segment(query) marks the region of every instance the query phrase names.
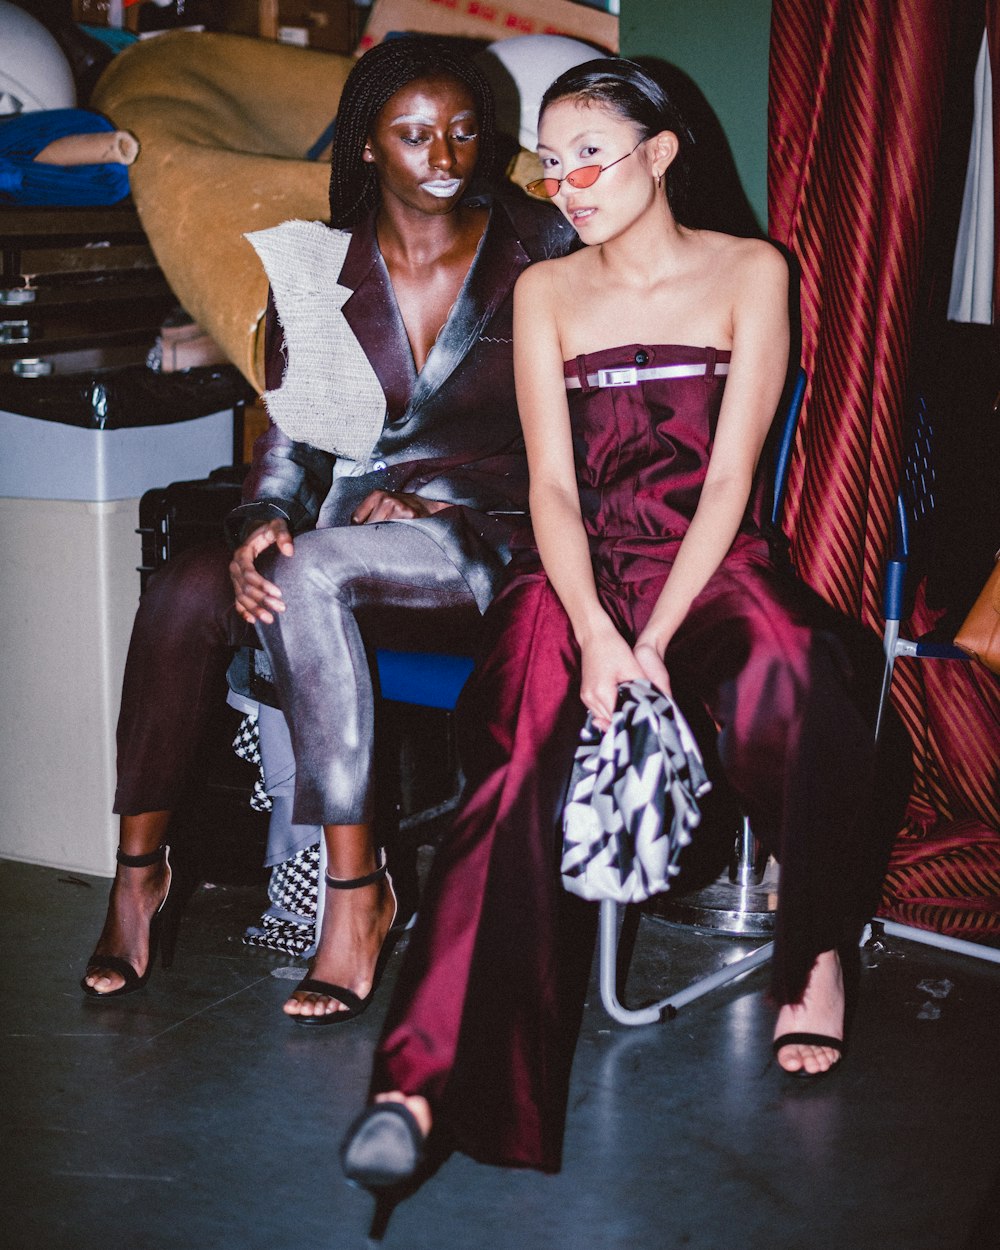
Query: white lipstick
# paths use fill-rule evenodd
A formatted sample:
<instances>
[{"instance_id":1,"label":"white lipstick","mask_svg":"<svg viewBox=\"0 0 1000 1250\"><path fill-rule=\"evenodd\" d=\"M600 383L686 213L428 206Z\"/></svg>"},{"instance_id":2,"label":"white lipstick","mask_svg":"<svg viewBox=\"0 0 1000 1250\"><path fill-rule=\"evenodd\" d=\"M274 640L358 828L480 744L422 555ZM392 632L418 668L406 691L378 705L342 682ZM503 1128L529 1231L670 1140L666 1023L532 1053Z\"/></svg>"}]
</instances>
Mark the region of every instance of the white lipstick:
<instances>
[{"instance_id":1,"label":"white lipstick","mask_svg":"<svg viewBox=\"0 0 1000 1250\"><path fill-rule=\"evenodd\" d=\"M448 180L439 180L429 181L420 185L426 191L437 198L450 198L458 191L461 185L461 179L452 179Z\"/></svg>"}]
</instances>

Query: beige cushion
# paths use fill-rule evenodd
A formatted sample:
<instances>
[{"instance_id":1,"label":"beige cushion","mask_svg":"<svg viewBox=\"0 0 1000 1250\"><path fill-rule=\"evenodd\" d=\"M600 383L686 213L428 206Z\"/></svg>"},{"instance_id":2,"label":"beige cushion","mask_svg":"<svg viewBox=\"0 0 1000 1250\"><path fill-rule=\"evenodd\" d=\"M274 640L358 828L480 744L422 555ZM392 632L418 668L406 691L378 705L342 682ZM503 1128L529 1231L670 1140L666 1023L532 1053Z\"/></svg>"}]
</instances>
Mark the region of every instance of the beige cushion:
<instances>
[{"instance_id":1,"label":"beige cushion","mask_svg":"<svg viewBox=\"0 0 1000 1250\"><path fill-rule=\"evenodd\" d=\"M99 82L91 104L137 135L142 152L130 171L134 201L157 258L182 306L215 340L258 390L264 389L262 320L268 285L258 258L243 235L293 218L328 219L329 151L317 163L302 159L336 113L342 86L354 62L352 58L231 35L176 32L138 43L114 60Z\"/></svg>"}]
</instances>

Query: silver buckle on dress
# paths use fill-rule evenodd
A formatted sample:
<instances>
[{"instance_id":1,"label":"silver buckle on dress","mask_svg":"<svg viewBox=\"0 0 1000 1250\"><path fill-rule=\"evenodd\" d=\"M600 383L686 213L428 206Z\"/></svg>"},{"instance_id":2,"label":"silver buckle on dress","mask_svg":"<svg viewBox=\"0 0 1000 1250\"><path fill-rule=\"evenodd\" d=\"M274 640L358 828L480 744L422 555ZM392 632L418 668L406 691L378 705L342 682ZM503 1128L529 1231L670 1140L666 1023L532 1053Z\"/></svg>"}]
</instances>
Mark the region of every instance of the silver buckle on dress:
<instances>
[{"instance_id":1,"label":"silver buckle on dress","mask_svg":"<svg viewBox=\"0 0 1000 1250\"><path fill-rule=\"evenodd\" d=\"M622 368L599 369L597 375L597 384L599 388L637 385L638 379L638 370L634 367L621 367Z\"/></svg>"}]
</instances>

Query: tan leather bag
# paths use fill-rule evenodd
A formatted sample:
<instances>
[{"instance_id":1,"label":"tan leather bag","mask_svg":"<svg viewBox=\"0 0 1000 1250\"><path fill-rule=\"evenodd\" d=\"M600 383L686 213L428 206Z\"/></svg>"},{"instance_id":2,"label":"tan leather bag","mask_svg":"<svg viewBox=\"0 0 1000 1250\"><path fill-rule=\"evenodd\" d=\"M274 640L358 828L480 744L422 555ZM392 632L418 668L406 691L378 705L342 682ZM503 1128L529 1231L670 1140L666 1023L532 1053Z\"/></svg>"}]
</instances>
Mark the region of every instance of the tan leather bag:
<instances>
[{"instance_id":1,"label":"tan leather bag","mask_svg":"<svg viewBox=\"0 0 1000 1250\"><path fill-rule=\"evenodd\" d=\"M954 641L957 646L973 655L975 659L1000 676L1000 551L998 551L996 564L986 583L956 635Z\"/></svg>"}]
</instances>

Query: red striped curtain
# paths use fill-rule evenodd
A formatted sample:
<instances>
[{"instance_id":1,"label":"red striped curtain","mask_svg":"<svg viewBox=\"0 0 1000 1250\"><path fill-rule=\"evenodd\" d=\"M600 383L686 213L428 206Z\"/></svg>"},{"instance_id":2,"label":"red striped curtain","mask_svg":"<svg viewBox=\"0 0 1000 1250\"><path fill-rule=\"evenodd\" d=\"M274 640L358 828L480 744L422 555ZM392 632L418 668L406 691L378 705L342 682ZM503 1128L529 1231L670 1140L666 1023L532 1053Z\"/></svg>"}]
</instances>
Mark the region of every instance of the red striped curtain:
<instances>
[{"instance_id":1,"label":"red striped curtain","mask_svg":"<svg viewBox=\"0 0 1000 1250\"><path fill-rule=\"evenodd\" d=\"M810 379L791 470L786 520L795 567L827 600L881 632L881 586L891 535L917 306L940 134L950 35L958 0L772 0L768 184L770 235L791 249L801 264L802 360ZM1000 930L1000 682L971 666L901 660L893 695L915 742L916 780L908 818L886 886L886 907L895 916L954 932ZM948 862L921 876L912 841L925 843L926 859ZM934 620L920 602L910 626L922 633Z\"/></svg>"}]
</instances>

